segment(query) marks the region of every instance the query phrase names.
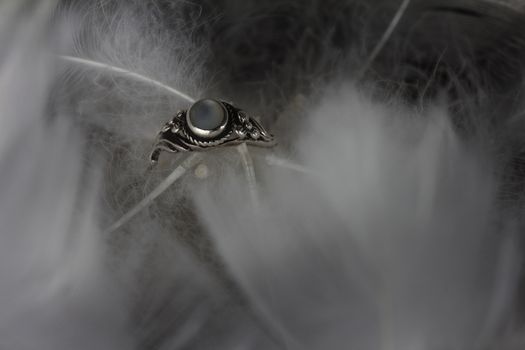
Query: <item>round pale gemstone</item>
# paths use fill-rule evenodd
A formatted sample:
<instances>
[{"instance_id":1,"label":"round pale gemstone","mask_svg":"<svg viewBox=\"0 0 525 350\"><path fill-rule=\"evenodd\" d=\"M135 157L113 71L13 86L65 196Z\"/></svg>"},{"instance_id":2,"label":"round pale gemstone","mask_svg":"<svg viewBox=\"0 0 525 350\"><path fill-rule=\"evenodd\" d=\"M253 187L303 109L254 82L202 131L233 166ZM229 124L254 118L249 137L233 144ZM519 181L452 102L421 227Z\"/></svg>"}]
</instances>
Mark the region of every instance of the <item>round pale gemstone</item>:
<instances>
[{"instance_id":1,"label":"round pale gemstone","mask_svg":"<svg viewBox=\"0 0 525 350\"><path fill-rule=\"evenodd\" d=\"M199 129L204 130L211 131L219 129L224 123L227 117L224 109L219 102L211 99L204 99L199 101L192 105L189 111L189 120L191 125Z\"/></svg>"}]
</instances>

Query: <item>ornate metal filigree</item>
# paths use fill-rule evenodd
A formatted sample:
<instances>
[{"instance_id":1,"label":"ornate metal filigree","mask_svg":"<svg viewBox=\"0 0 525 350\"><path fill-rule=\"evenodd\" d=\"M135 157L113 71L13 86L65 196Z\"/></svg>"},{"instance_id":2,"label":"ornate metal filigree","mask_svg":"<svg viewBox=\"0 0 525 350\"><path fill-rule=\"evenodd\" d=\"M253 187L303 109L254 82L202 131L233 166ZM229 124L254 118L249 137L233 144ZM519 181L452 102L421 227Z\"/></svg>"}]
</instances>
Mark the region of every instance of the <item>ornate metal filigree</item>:
<instances>
[{"instance_id":1,"label":"ornate metal filigree","mask_svg":"<svg viewBox=\"0 0 525 350\"><path fill-rule=\"evenodd\" d=\"M224 123L217 130L213 130L213 137L208 137L199 135L194 131L195 129L188 117L188 110L179 111L172 120L166 123L159 133L152 152L150 158L152 162L156 162L162 151L172 153L198 151L204 151L210 148L217 147L236 145L244 142L250 145L265 147L270 147L276 144L274 137L263 128L254 118L249 116L242 110L235 107L231 104L223 101L209 100L198 100L193 106L204 101L211 101L219 104L224 108L225 118Z\"/></svg>"}]
</instances>

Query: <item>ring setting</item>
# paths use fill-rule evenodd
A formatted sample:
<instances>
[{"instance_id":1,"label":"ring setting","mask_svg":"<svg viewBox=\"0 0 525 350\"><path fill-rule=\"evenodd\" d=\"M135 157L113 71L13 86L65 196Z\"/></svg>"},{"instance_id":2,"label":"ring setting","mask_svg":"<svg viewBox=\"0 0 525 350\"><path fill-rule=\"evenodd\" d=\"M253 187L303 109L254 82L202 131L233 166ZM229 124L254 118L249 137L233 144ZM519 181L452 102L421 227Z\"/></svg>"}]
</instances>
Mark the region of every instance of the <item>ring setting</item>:
<instances>
[{"instance_id":1,"label":"ring setting","mask_svg":"<svg viewBox=\"0 0 525 350\"><path fill-rule=\"evenodd\" d=\"M247 115L243 110L236 108L233 104L218 100L207 98L195 102L188 110L179 111L171 120L167 122L158 134L150 159L153 163L157 162L162 151L172 153L198 151L204 151L210 148L233 145L244 143L261 147L271 147L275 145L275 138L263 128L254 118Z\"/></svg>"}]
</instances>

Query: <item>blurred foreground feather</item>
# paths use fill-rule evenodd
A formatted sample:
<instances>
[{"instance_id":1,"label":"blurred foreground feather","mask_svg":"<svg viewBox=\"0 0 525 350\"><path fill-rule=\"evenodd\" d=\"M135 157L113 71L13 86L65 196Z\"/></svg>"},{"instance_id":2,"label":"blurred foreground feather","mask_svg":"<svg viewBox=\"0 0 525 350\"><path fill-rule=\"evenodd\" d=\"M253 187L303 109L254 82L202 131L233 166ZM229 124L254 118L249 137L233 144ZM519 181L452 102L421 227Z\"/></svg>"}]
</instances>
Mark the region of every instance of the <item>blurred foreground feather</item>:
<instances>
[{"instance_id":1,"label":"blurred foreground feather","mask_svg":"<svg viewBox=\"0 0 525 350\"><path fill-rule=\"evenodd\" d=\"M131 336L125 332L125 297L116 293L115 285L107 269L105 244L98 233L95 173L93 168L91 176L81 176L82 138L67 116L54 116L48 107L56 62L51 54L52 47L60 43L51 40L52 28L49 21L54 5L51 1L32 5L27 2L25 10L11 2L1 4L2 17L9 13L20 21L11 24L7 17L0 23L4 35L1 47L0 82L0 115L2 127L0 158L0 348L7 349L104 349L127 348L131 345ZM6 31L13 35L6 37Z\"/></svg>"}]
</instances>

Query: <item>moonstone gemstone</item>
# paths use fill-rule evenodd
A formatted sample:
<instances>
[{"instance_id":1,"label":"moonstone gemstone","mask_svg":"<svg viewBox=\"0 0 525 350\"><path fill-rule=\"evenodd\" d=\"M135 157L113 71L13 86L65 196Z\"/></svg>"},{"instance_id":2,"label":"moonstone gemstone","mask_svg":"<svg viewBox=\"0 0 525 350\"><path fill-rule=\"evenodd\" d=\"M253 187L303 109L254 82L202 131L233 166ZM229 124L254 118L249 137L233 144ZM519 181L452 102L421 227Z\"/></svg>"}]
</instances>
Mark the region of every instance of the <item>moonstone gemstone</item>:
<instances>
[{"instance_id":1,"label":"moonstone gemstone","mask_svg":"<svg viewBox=\"0 0 525 350\"><path fill-rule=\"evenodd\" d=\"M217 101L210 99L205 99L199 101L192 105L189 111L189 121L193 126L202 130L206 130L210 131L218 129L224 122L226 118L226 114L224 108Z\"/></svg>"}]
</instances>

